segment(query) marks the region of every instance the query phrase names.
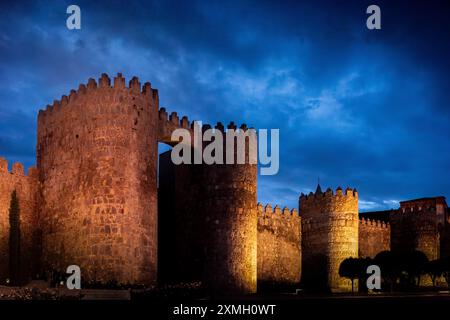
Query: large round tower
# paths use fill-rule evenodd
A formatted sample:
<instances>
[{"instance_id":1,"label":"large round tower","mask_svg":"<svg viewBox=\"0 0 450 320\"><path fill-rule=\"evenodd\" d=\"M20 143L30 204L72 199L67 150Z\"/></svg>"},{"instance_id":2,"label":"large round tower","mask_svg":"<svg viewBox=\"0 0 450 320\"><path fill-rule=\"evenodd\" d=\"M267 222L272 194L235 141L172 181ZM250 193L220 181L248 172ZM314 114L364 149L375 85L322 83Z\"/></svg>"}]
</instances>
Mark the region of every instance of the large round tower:
<instances>
[{"instance_id":1,"label":"large round tower","mask_svg":"<svg viewBox=\"0 0 450 320\"><path fill-rule=\"evenodd\" d=\"M344 193L341 188L336 189L336 194L330 189L323 193L319 185L315 193L311 193L307 196L302 194L300 198L300 213L302 220L302 281L309 289L321 289L325 287L334 292L351 290L351 281L339 276L339 267L344 259L358 257L358 230L359 226L358 211L358 192L349 188Z\"/></svg>"},{"instance_id":2,"label":"large round tower","mask_svg":"<svg viewBox=\"0 0 450 320\"><path fill-rule=\"evenodd\" d=\"M112 86L107 75L103 74L99 80L98 87L95 79L89 79L87 86L80 85L78 91L72 90L69 97L63 96L61 101L56 101L44 111L39 111L38 128L37 160L42 188L42 200L40 213L42 233L42 264L45 271L65 272L68 265L77 265L81 267L82 281L94 281L103 283L114 281L125 284L148 284L156 281L157 251L157 187L156 183L157 167L157 140L158 94L147 82L142 88L138 78L133 78L127 87L121 73L116 77Z\"/></svg>"},{"instance_id":3,"label":"large round tower","mask_svg":"<svg viewBox=\"0 0 450 320\"><path fill-rule=\"evenodd\" d=\"M206 251L205 274L207 283L213 294L243 294L256 292L257 278L257 195L256 191L257 167L249 161L249 149L251 145L247 141L245 151L245 164L237 164L236 152L237 148L231 149L224 153L224 164L204 165L204 179L205 185L204 200ZM233 152L235 157L235 164L225 164L226 153ZM228 130L235 130L236 126L232 123L228 126ZM215 130L225 131L219 123ZM243 125L239 131L246 132L247 128ZM247 133L251 134L255 131L251 130Z\"/></svg>"}]
</instances>

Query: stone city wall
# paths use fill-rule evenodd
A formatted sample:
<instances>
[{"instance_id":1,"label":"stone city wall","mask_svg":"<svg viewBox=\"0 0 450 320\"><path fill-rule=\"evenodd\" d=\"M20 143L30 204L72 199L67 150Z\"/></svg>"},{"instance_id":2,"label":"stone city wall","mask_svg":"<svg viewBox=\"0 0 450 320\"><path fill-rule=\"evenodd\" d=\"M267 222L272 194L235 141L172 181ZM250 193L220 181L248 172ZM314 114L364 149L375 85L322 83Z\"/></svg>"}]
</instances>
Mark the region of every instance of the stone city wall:
<instances>
[{"instance_id":1,"label":"stone city wall","mask_svg":"<svg viewBox=\"0 0 450 320\"><path fill-rule=\"evenodd\" d=\"M360 219L359 230L359 258L374 258L379 252L386 251L390 251L390 224L382 221L371 220L362 218L364 219Z\"/></svg>"},{"instance_id":2,"label":"stone city wall","mask_svg":"<svg viewBox=\"0 0 450 320\"><path fill-rule=\"evenodd\" d=\"M36 167L29 168L26 176L24 173L24 168L22 164L18 163L13 163L11 172L8 169L8 163L4 158L0 158L0 258L0 285L5 285L6 279L10 277L9 268L9 238L10 232L9 215L9 211L12 192L16 189L20 210L20 273L21 281L26 282L33 274L36 263L35 259L36 255L34 243L34 237L38 218L37 211L38 180Z\"/></svg>"},{"instance_id":3,"label":"stone city wall","mask_svg":"<svg viewBox=\"0 0 450 320\"><path fill-rule=\"evenodd\" d=\"M277 205L274 209L269 205L263 206L259 203L257 207L258 213L258 282L272 284L299 284L301 275L301 220L296 209L289 211L288 207L281 210Z\"/></svg>"}]
</instances>

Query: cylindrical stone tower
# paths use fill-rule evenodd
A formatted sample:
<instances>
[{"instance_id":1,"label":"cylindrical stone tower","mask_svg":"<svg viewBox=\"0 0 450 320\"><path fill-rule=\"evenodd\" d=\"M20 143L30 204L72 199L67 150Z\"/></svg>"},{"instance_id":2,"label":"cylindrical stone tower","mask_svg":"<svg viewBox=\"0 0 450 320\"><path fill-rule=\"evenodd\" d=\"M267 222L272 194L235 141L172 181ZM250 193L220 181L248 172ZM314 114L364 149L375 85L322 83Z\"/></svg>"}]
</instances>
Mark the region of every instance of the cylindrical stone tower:
<instances>
[{"instance_id":1,"label":"cylindrical stone tower","mask_svg":"<svg viewBox=\"0 0 450 320\"><path fill-rule=\"evenodd\" d=\"M347 188L344 194L341 188L336 189L336 194L330 189L323 193L318 185L316 193L311 193L307 196L302 194L300 198L300 213L302 220L302 281L308 289L322 289L326 288L334 292L351 290L351 280L339 277L339 267L344 259L358 257L358 230L359 226L358 209L358 191Z\"/></svg>"},{"instance_id":2,"label":"cylindrical stone tower","mask_svg":"<svg viewBox=\"0 0 450 320\"><path fill-rule=\"evenodd\" d=\"M38 128L37 160L42 188L42 200L40 213L42 233L42 266L45 272L65 272L68 265L78 265L81 269L82 283L94 282L106 283L112 281L122 284L150 284L156 280L157 254L157 137L158 93L147 82L142 88L138 79L134 77L127 87L121 73L116 77L112 87L108 75L102 74L98 86L94 79L89 79L87 86L81 85L77 91L72 90L69 97L65 96L44 111L39 111Z\"/></svg>"},{"instance_id":3,"label":"cylindrical stone tower","mask_svg":"<svg viewBox=\"0 0 450 320\"><path fill-rule=\"evenodd\" d=\"M224 164L204 165L204 178L205 183L204 196L205 232L206 243L205 282L214 295L241 294L256 293L257 275L257 197L256 191L257 169L256 164L249 163L249 146L247 142L245 150L245 164ZM224 131L223 126L217 124L216 130ZM229 124L228 129L236 129L235 125ZM247 132L244 124L240 129ZM227 154L224 150L224 160Z\"/></svg>"}]
</instances>

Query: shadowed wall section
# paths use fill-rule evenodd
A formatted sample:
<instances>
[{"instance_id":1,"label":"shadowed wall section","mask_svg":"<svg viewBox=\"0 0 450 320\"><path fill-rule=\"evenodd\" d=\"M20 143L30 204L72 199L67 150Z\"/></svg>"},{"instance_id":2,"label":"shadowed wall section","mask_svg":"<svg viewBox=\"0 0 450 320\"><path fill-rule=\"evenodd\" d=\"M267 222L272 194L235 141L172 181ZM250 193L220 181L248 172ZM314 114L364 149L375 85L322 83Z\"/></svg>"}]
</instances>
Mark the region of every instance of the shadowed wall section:
<instances>
[{"instance_id":1,"label":"shadowed wall section","mask_svg":"<svg viewBox=\"0 0 450 320\"><path fill-rule=\"evenodd\" d=\"M435 207L430 206L421 208L417 207L401 208L393 213L390 218L392 227L392 251L403 252L413 250L423 251L429 260L439 259L440 255L440 239L438 231L438 223Z\"/></svg>"},{"instance_id":2,"label":"shadowed wall section","mask_svg":"<svg viewBox=\"0 0 450 320\"><path fill-rule=\"evenodd\" d=\"M26 282L37 270L37 262L38 258L35 244L36 227L38 223L37 208L37 198L39 189L38 176L36 168L29 168L27 175L24 174L24 168L22 164L18 163L13 163L11 171L8 171L8 162L4 159L0 157L0 258L0 285L6 285L6 279L10 277L9 268L9 238L10 232L9 211L12 191L16 190L20 208L20 282Z\"/></svg>"},{"instance_id":3,"label":"shadowed wall section","mask_svg":"<svg viewBox=\"0 0 450 320\"><path fill-rule=\"evenodd\" d=\"M201 281L204 274L205 235L204 224L206 212L202 211L201 201L202 197L202 184L206 182L202 180L202 165L190 165L186 164L174 165L171 159L171 151L166 151L159 156L158 220L159 237L159 278L161 282L194 281Z\"/></svg>"}]
</instances>

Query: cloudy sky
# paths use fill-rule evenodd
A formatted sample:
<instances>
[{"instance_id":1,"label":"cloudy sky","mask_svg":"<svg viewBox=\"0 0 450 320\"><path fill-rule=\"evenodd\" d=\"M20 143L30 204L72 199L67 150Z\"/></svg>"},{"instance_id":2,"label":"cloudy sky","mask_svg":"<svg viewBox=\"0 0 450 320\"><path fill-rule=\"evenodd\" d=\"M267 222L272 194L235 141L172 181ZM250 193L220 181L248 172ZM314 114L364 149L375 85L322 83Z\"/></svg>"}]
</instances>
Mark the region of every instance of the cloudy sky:
<instances>
[{"instance_id":1,"label":"cloudy sky","mask_svg":"<svg viewBox=\"0 0 450 320\"><path fill-rule=\"evenodd\" d=\"M20 161L29 166L35 164L36 112L91 77L98 78L103 71L112 76L121 71L127 78L135 75L159 89L161 106L205 123L227 122L245 123L256 128L280 128L280 170L277 175L259 177L259 201L297 208L298 194L314 190L319 176L322 187L355 186L360 193L360 209L365 211L397 207L398 200L437 195L450 196L450 5L442 1L333 1L203 1L126 1L2 1L0 5L0 154L11 162ZM376 3L381 7L382 30L371 31L366 28L366 6ZM82 13L81 31L66 29L66 7L71 4L79 4Z\"/></svg>"}]
</instances>

